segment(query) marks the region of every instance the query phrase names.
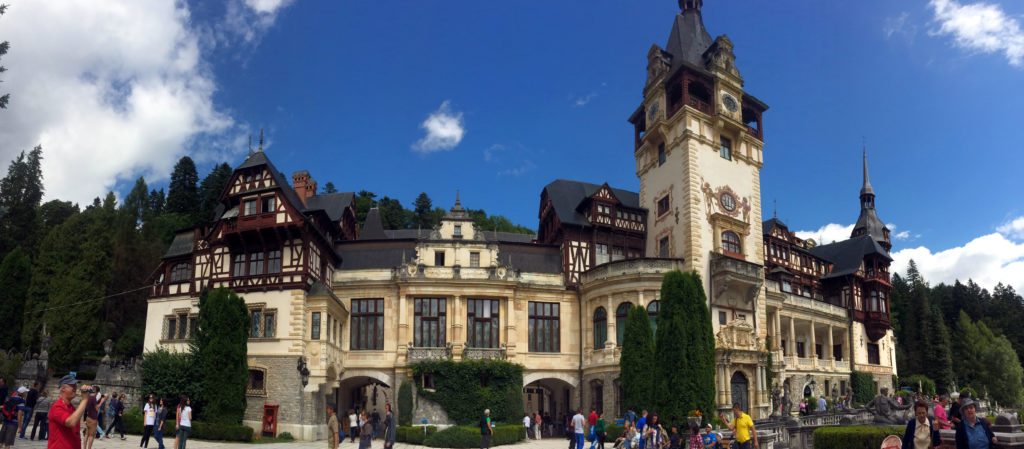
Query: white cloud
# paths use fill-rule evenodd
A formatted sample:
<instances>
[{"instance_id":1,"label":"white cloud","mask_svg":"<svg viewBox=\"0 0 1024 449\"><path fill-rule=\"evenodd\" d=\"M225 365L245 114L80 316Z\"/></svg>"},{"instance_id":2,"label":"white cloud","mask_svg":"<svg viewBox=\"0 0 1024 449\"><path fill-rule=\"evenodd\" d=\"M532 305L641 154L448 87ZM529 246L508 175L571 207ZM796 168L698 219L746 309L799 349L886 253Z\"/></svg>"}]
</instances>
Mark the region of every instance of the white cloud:
<instances>
[{"instance_id":1,"label":"white cloud","mask_svg":"<svg viewBox=\"0 0 1024 449\"><path fill-rule=\"evenodd\" d=\"M940 28L932 34L953 35L957 46L970 50L986 53L1003 53L1010 64L1018 67L1024 65L1024 34L1018 20L1006 14L999 5L986 3L963 5L955 0L931 0L930 5L934 11L936 21Z\"/></svg>"},{"instance_id":2,"label":"white cloud","mask_svg":"<svg viewBox=\"0 0 1024 449\"><path fill-rule=\"evenodd\" d=\"M462 113L451 111L450 101L445 100L438 109L430 114L420 126L426 131L426 135L412 146L413 151L425 154L440 151L446 151L455 148L462 140L466 132Z\"/></svg>"},{"instance_id":3,"label":"white cloud","mask_svg":"<svg viewBox=\"0 0 1024 449\"><path fill-rule=\"evenodd\" d=\"M494 144L484 150L484 160L489 162L493 160L498 154L506 150L505 146L501 144Z\"/></svg>"},{"instance_id":4,"label":"white cloud","mask_svg":"<svg viewBox=\"0 0 1024 449\"><path fill-rule=\"evenodd\" d=\"M591 102L595 98L599 95L595 92L588 93L590 94L574 98L573 105L576 108L585 106Z\"/></svg>"},{"instance_id":5,"label":"white cloud","mask_svg":"<svg viewBox=\"0 0 1024 449\"><path fill-rule=\"evenodd\" d=\"M229 0L226 6L226 14L218 36L219 40L228 39L232 36L236 36L242 39L245 43L252 44L257 43L274 24L281 10L290 5L294 0ZM224 36L225 31L229 36Z\"/></svg>"},{"instance_id":6,"label":"white cloud","mask_svg":"<svg viewBox=\"0 0 1024 449\"><path fill-rule=\"evenodd\" d=\"M522 175L532 170L536 167L534 163L530 160L524 160L520 166L513 168L502 170L498 172L498 176L508 176L517 177Z\"/></svg>"},{"instance_id":7,"label":"white cloud","mask_svg":"<svg viewBox=\"0 0 1024 449\"><path fill-rule=\"evenodd\" d=\"M885 23L883 27L883 31L887 39L891 39L893 36L898 34L903 36L908 39L912 39L916 32L916 27L912 24L908 23L909 13L903 11L899 16L886 18Z\"/></svg>"},{"instance_id":8,"label":"white cloud","mask_svg":"<svg viewBox=\"0 0 1024 449\"><path fill-rule=\"evenodd\" d=\"M794 231L798 238L805 239L812 238L819 244L827 244L844 240L849 239L855 224L845 225L831 223L823 226L816 230L806 231Z\"/></svg>"},{"instance_id":9,"label":"white cloud","mask_svg":"<svg viewBox=\"0 0 1024 449\"><path fill-rule=\"evenodd\" d=\"M14 4L3 18L3 37L13 45L4 62L9 69L4 75L4 90L11 93L11 102L0 123L0 164L6 164L19 152L41 143L44 152L43 171L47 197L85 202L143 174L149 182L166 179L177 159L188 153L201 162L222 157L226 152L244 151L244 136L229 113L215 106L213 99L217 84L203 59L199 38L190 25L192 19L186 3L173 0L94 2L86 8L71 0L52 0Z\"/></svg>"},{"instance_id":10,"label":"white cloud","mask_svg":"<svg viewBox=\"0 0 1024 449\"><path fill-rule=\"evenodd\" d=\"M944 283L951 284L957 280L965 282L970 278L983 287L991 289L999 282L1011 285L1018 291L1024 291L1024 242L1011 240L999 233L991 233L974 239L964 245L934 252L926 247L906 248L892 254L894 271L905 274L910 260L914 260L919 270L927 281L933 284Z\"/></svg>"},{"instance_id":11,"label":"white cloud","mask_svg":"<svg viewBox=\"0 0 1024 449\"><path fill-rule=\"evenodd\" d=\"M1022 216L1005 223L997 228L998 232L1010 238L1020 240L1024 240L1024 216Z\"/></svg>"}]
</instances>

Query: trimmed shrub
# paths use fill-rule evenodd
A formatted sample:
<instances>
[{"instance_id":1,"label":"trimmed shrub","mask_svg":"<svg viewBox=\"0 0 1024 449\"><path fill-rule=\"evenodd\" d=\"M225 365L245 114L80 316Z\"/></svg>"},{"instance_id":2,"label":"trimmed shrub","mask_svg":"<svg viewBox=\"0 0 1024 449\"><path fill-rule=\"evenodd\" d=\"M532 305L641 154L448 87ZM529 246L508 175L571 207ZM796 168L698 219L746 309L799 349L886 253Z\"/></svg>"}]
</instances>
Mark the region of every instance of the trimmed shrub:
<instances>
[{"instance_id":1,"label":"trimmed shrub","mask_svg":"<svg viewBox=\"0 0 1024 449\"><path fill-rule=\"evenodd\" d=\"M425 390L418 381L416 387L419 395L440 405L451 419L457 423L467 425L476 424L485 409L490 409L492 420L500 422L519 422L523 415L522 395L523 381L523 366L509 362L494 360L476 360L456 362L448 360L420 362L412 365L415 378L427 374L433 375L435 390ZM516 400L510 400L514 394Z\"/></svg>"},{"instance_id":2,"label":"trimmed shrub","mask_svg":"<svg viewBox=\"0 0 1024 449\"><path fill-rule=\"evenodd\" d=\"M423 444L429 447L446 448L480 448L481 437L480 430L477 426L453 426L430 435L424 440ZM525 429L522 425L512 424L495 426L491 441L492 446L513 444L525 439L526 435Z\"/></svg>"},{"instance_id":3,"label":"trimmed shrub","mask_svg":"<svg viewBox=\"0 0 1024 449\"><path fill-rule=\"evenodd\" d=\"M250 442L253 438L253 429L243 425L216 423L200 422L194 421L190 437L205 440ZM144 428L142 414L138 407L134 407L123 414L123 422L126 433L142 435ZM167 420L164 425L164 435L172 438L176 430L174 418ZM285 437L286 432L279 435L279 439Z\"/></svg>"},{"instance_id":4,"label":"trimmed shrub","mask_svg":"<svg viewBox=\"0 0 1024 449\"><path fill-rule=\"evenodd\" d=\"M278 433L277 439L279 440L290 441L294 441L294 436L289 432L283 432L279 434Z\"/></svg>"},{"instance_id":5,"label":"trimmed shrub","mask_svg":"<svg viewBox=\"0 0 1024 449\"><path fill-rule=\"evenodd\" d=\"M409 380L407 380L402 382L399 388L397 404L398 408L398 424L401 426L409 426L412 422L413 408L412 387Z\"/></svg>"},{"instance_id":6,"label":"trimmed shrub","mask_svg":"<svg viewBox=\"0 0 1024 449\"><path fill-rule=\"evenodd\" d=\"M425 426L426 430L424 432L424 426L399 426L396 430L396 441L417 445L423 445L425 438L437 432L437 426Z\"/></svg>"},{"instance_id":7,"label":"trimmed shrub","mask_svg":"<svg viewBox=\"0 0 1024 449\"><path fill-rule=\"evenodd\" d=\"M903 436L905 426L865 426L843 426L821 427L815 430L813 434L813 443L815 447L834 449L859 449L880 447L883 439L890 435Z\"/></svg>"},{"instance_id":8,"label":"trimmed shrub","mask_svg":"<svg viewBox=\"0 0 1024 449\"><path fill-rule=\"evenodd\" d=\"M854 394L854 402L860 404L865 404L871 401L874 397L876 393L873 377L869 374L855 371L851 373L851 388Z\"/></svg>"}]
</instances>

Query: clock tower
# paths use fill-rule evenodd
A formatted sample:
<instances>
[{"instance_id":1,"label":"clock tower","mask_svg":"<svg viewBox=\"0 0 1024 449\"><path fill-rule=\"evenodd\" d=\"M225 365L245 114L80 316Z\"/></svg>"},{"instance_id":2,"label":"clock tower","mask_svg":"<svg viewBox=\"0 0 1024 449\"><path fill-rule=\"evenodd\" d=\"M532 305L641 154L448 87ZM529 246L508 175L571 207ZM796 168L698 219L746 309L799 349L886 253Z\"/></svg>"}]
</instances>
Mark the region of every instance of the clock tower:
<instances>
[{"instance_id":1,"label":"clock tower","mask_svg":"<svg viewBox=\"0 0 1024 449\"><path fill-rule=\"evenodd\" d=\"M634 125L636 170L640 181L640 205L648 210L646 253L649 257L683 258L687 269L696 271L703 279L717 341L716 399L721 410L738 402L756 418L770 414L766 375L767 353L764 344L766 334L760 183L764 141L762 115L768 106L744 90L744 82L736 63L732 41L725 35L712 39L702 22L702 0L679 0L680 12L675 15L666 46L652 45L647 54L647 77L643 90L643 101L629 120Z\"/></svg>"}]
</instances>

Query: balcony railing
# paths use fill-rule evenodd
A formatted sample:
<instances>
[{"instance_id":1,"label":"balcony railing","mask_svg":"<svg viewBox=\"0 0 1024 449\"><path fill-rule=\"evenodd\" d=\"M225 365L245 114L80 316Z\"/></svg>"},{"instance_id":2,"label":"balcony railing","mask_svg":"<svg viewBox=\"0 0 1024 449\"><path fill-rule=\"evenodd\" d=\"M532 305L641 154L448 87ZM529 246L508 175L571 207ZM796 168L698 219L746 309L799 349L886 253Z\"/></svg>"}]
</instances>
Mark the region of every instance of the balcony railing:
<instances>
[{"instance_id":1,"label":"balcony railing","mask_svg":"<svg viewBox=\"0 0 1024 449\"><path fill-rule=\"evenodd\" d=\"M710 104L697 98L693 96L689 96L687 100L687 105L699 111L709 115L713 114L713 110Z\"/></svg>"},{"instance_id":2,"label":"balcony railing","mask_svg":"<svg viewBox=\"0 0 1024 449\"><path fill-rule=\"evenodd\" d=\"M452 358L452 348L450 343L444 347L414 347L412 343L409 343L407 351L407 358L409 362L414 362L432 360L448 360Z\"/></svg>"},{"instance_id":3,"label":"balcony railing","mask_svg":"<svg viewBox=\"0 0 1024 449\"><path fill-rule=\"evenodd\" d=\"M626 275L639 274L663 274L675 270L681 270L683 267L683 259L640 258L638 259L626 259L609 262L597 266L581 274L581 283L585 284L592 281Z\"/></svg>"},{"instance_id":4,"label":"balcony railing","mask_svg":"<svg viewBox=\"0 0 1024 449\"><path fill-rule=\"evenodd\" d=\"M506 347L503 343L500 348L480 348L466 347L463 351L462 358L466 360L506 360L507 356L507 351Z\"/></svg>"}]
</instances>

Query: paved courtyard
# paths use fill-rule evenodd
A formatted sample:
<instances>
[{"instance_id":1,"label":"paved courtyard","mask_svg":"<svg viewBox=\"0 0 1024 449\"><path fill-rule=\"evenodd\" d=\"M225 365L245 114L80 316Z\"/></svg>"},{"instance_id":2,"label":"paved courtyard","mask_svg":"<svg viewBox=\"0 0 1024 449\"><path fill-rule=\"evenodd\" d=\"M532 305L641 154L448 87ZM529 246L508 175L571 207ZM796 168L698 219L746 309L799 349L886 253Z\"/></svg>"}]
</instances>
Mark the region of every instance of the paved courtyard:
<instances>
[{"instance_id":1,"label":"paved courtyard","mask_svg":"<svg viewBox=\"0 0 1024 449\"><path fill-rule=\"evenodd\" d=\"M218 448L248 446L257 449L325 449L326 441L307 442L271 443L240 443L208 441L193 439L189 439L187 449L213 449ZM501 446L506 448L527 449L566 449L568 445L568 440L560 438L548 438L541 440L526 440L515 445ZM93 447L95 449L133 449L138 447L140 436L136 435L128 435L127 440L122 441L116 437L111 439L97 440ZM13 447L19 449L45 449L46 441L38 441L17 439ZM358 440L352 443L347 439L340 445L340 449L358 449ZM396 442L395 449L424 449L425 447ZM383 442L375 439L371 448L378 449L383 449ZM165 438L165 444L168 448L173 442L173 438ZM157 449L156 442L151 439L149 449ZM610 449L611 445L607 444L605 449Z\"/></svg>"}]
</instances>

